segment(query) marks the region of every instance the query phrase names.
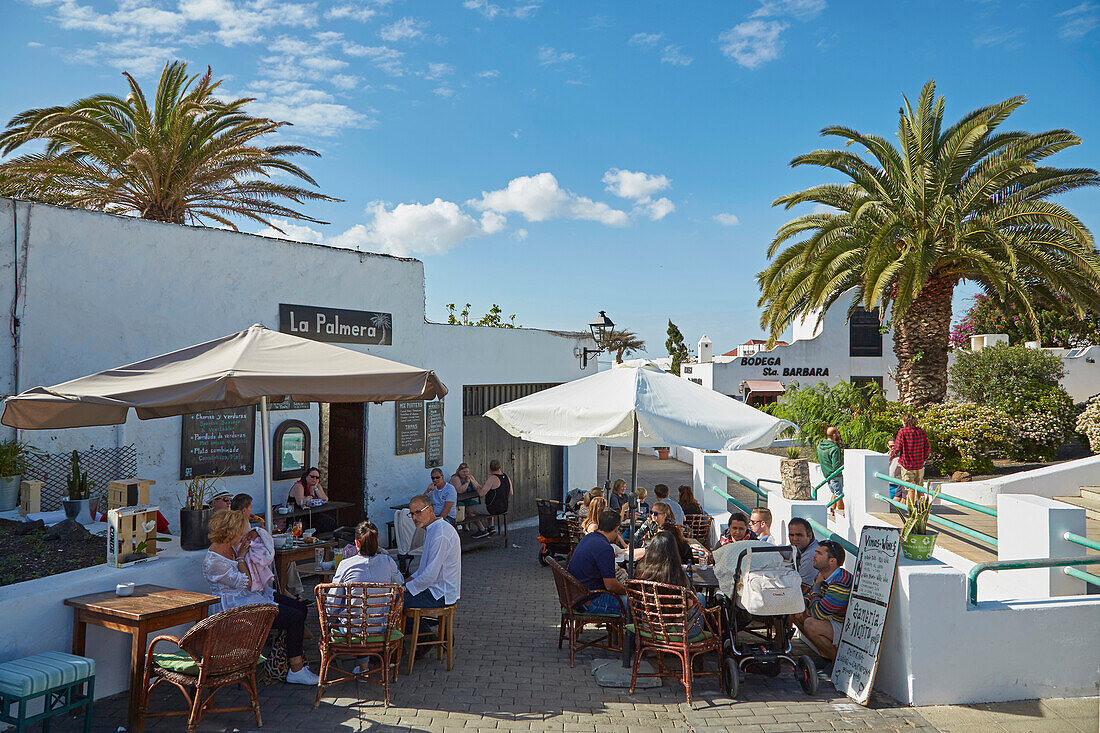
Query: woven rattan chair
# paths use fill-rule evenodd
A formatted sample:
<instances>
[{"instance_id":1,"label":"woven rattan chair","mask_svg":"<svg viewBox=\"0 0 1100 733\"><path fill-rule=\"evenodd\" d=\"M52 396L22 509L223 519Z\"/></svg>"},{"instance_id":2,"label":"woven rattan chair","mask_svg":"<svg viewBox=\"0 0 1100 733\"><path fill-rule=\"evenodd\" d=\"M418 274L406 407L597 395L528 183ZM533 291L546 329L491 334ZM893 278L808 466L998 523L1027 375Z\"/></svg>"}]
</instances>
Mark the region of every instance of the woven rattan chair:
<instances>
[{"instance_id":1,"label":"woven rattan chair","mask_svg":"<svg viewBox=\"0 0 1100 733\"><path fill-rule=\"evenodd\" d=\"M559 633L559 650L567 636L569 641L570 659L570 666L574 667L576 652L592 647L614 652L621 652L625 620L625 609L620 598L609 591L603 590L592 591L588 589L566 570L552 557L549 561L552 570L561 608L561 619ZM601 594L606 594L616 598L620 605L621 615L594 614L576 610L576 606L589 601ZM581 643L578 638L588 624L604 628L605 634L591 641Z\"/></svg>"},{"instance_id":2,"label":"woven rattan chair","mask_svg":"<svg viewBox=\"0 0 1100 733\"><path fill-rule=\"evenodd\" d=\"M583 518L572 514L566 517L568 528L570 544L571 549L575 548L583 536Z\"/></svg>"},{"instance_id":3,"label":"woven rattan chair","mask_svg":"<svg viewBox=\"0 0 1100 733\"><path fill-rule=\"evenodd\" d=\"M697 540L709 549L710 534L714 519L709 514L694 514L685 516L685 527L688 533L688 537L693 538Z\"/></svg>"},{"instance_id":4,"label":"woven rattan chair","mask_svg":"<svg viewBox=\"0 0 1100 733\"><path fill-rule=\"evenodd\" d=\"M403 603L403 589L399 585L370 583L355 583L333 584L323 583L316 586L314 590L321 631L319 642L321 657L318 688L314 706L319 705L325 688L331 685L358 680L380 684L383 689L384 705L389 706L388 694L390 681L396 679L403 647L403 633L401 626ZM360 663L359 672L346 672L338 667L333 668L338 675L329 680L330 664L339 657L366 657L378 660L378 667ZM380 671L381 681L372 678Z\"/></svg>"},{"instance_id":5,"label":"woven rattan chair","mask_svg":"<svg viewBox=\"0 0 1100 733\"><path fill-rule=\"evenodd\" d=\"M279 609L275 604L251 604L220 612L197 623L180 639L166 634L154 638L147 651L135 731L141 733L147 717L188 716L187 731L192 733L205 714L251 710L255 713L257 727L262 726L255 673L263 645ZM188 703L188 710L148 713L149 697L152 690L160 682L168 682L181 690ZM222 708L209 707L218 689L226 684L240 683L247 689L250 697L250 706ZM154 648L161 642L170 642L179 648L178 652L157 653Z\"/></svg>"},{"instance_id":6,"label":"woven rattan chair","mask_svg":"<svg viewBox=\"0 0 1100 733\"><path fill-rule=\"evenodd\" d=\"M627 583L629 604L633 622L625 627L636 634L635 650L630 691L633 695L638 677L679 677L686 690L686 702L691 704L693 676L722 676L722 644L720 608L703 609L695 595L683 587L640 580L632 580ZM694 670L693 662L697 656L714 651L718 656L717 670L712 672ZM684 630L689 617L701 612L703 619L703 631L696 636L685 639ZM656 654L658 659L657 670L651 674L639 674L638 667L643 654L648 651ZM665 669L662 656L666 653L675 654L681 661L682 668L680 672Z\"/></svg>"}]
</instances>

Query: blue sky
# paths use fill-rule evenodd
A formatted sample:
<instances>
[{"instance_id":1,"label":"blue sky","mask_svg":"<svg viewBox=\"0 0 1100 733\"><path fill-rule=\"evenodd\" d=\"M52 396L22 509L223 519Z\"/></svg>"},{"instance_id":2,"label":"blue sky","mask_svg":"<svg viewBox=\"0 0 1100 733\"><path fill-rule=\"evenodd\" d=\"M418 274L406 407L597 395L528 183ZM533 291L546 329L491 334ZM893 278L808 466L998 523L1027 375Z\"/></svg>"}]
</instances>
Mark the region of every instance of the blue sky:
<instances>
[{"instance_id":1,"label":"blue sky","mask_svg":"<svg viewBox=\"0 0 1100 733\"><path fill-rule=\"evenodd\" d=\"M821 146L820 127L841 124L893 137L902 93L915 98L926 79L935 78L951 120L976 107L1022 93L1031 100L1008 121L1012 129L1072 128L1085 142L1051 160L1062 167L1100 167L1099 73L1100 6L1090 0L899 0L733 0L725 2L570 2L546 0L342 0L308 3L267 0L5 0L0 28L0 117L98 92L125 93L121 71L128 70L151 89L166 59L185 59L196 72L211 64L229 94L256 97L253 112L294 122L284 137L320 150L322 158L303 161L324 192L345 200L304 207L329 225L291 223L283 228L294 238L414 256L426 263L428 318L445 320L445 304L470 302L476 316L496 302L525 326L582 329L599 309L646 339L650 355L663 356L666 322L671 316L692 344L706 331L718 354L760 334L755 275L764 267L766 246L791 213L770 207L776 196L830 179L825 171L788 168L791 157ZM1091 189L1063 199L1096 233L1100 193Z\"/></svg>"}]
</instances>

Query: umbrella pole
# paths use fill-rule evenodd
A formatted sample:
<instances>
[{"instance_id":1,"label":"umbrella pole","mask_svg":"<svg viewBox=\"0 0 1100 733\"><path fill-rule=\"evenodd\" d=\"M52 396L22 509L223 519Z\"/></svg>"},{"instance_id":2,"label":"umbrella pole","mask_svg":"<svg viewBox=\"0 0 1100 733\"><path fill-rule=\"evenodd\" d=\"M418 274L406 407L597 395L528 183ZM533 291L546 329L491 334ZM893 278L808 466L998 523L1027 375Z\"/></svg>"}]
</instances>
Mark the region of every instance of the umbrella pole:
<instances>
[{"instance_id":1,"label":"umbrella pole","mask_svg":"<svg viewBox=\"0 0 1100 733\"><path fill-rule=\"evenodd\" d=\"M636 498L637 470L638 432L637 414L635 411L633 430L633 447L631 471L631 483L628 490L628 495L630 496L628 513L630 517L630 535L628 544L627 561L628 574L632 579L634 572L634 559L636 528ZM623 658L622 663L624 668L631 666L634 649L634 636L628 632L625 636L623 645Z\"/></svg>"},{"instance_id":2,"label":"umbrella pole","mask_svg":"<svg viewBox=\"0 0 1100 733\"><path fill-rule=\"evenodd\" d=\"M271 477L272 473L271 448L269 441L269 430L268 401L266 396L261 396L260 410L262 456L264 476L265 502L266 507L265 512L266 525L269 532L274 532L273 518Z\"/></svg>"},{"instance_id":3,"label":"umbrella pole","mask_svg":"<svg viewBox=\"0 0 1100 733\"><path fill-rule=\"evenodd\" d=\"M607 454L606 475L604 488L605 492L610 491L611 485L611 470L612 446L606 446Z\"/></svg>"}]
</instances>

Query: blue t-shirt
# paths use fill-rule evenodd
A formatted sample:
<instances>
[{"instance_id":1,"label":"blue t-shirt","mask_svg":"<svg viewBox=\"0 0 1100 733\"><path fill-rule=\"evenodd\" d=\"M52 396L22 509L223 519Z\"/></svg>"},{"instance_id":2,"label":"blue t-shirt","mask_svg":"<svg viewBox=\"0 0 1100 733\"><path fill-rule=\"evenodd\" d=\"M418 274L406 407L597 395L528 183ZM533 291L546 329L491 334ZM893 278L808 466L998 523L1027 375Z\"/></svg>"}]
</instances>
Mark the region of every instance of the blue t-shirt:
<instances>
[{"instance_id":1,"label":"blue t-shirt","mask_svg":"<svg viewBox=\"0 0 1100 733\"><path fill-rule=\"evenodd\" d=\"M441 489L436 489L433 484L428 493L433 505L433 509L436 516L442 517L442 511L447 501L452 502L452 506L450 512L447 516L453 519L456 519L457 492L454 486L449 483Z\"/></svg>"},{"instance_id":2,"label":"blue t-shirt","mask_svg":"<svg viewBox=\"0 0 1100 733\"><path fill-rule=\"evenodd\" d=\"M567 570L589 590L605 590L604 579L615 579L615 553L608 539L601 532L595 531L584 536L576 546Z\"/></svg>"}]
</instances>

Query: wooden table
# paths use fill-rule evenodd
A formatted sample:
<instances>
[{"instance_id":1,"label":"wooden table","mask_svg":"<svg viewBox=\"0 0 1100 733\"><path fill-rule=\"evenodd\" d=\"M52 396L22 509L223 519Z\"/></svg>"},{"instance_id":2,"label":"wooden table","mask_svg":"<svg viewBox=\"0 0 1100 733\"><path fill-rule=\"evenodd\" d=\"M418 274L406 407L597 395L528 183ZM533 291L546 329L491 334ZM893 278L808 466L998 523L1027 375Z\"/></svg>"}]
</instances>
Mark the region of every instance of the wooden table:
<instances>
[{"instance_id":1,"label":"wooden table","mask_svg":"<svg viewBox=\"0 0 1100 733\"><path fill-rule=\"evenodd\" d=\"M209 606L220 601L217 596L147 584L135 586L132 597L120 597L112 590L67 599L63 602L74 609L72 653L79 656L85 655L87 625L92 624L132 635L129 708L129 720L131 725L135 722L143 676L148 634L178 625L197 622L207 617Z\"/></svg>"},{"instance_id":2,"label":"wooden table","mask_svg":"<svg viewBox=\"0 0 1100 733\"><path fill-rule=\"evenodd\" d=\"M354 506L352 502L329 501L319 506L295 509L286 514L276 514L274 518L279 519L292 520L304 517L307 517L307 524L311 524L311 518L313 514L334 513L337 519L337 525L339 525L338 518L340 510ZM289 527L292 522L288 521L287 526Z\"/></svg>"},{"instance_id":3,"label":"wooden table","mask_svg":"<svg viewBox=\"0 0 1100 733\"><path fill-rule=\"evenodd\" d=\"M285 578L288 567L293 563L314 560L316 549L322 549L326 556L330 557L328 550L334 546L333 541L325 541L316 543L288 548L275 548L275 588L282 594L286 594Z\"/></svg>"}]
</instances>

